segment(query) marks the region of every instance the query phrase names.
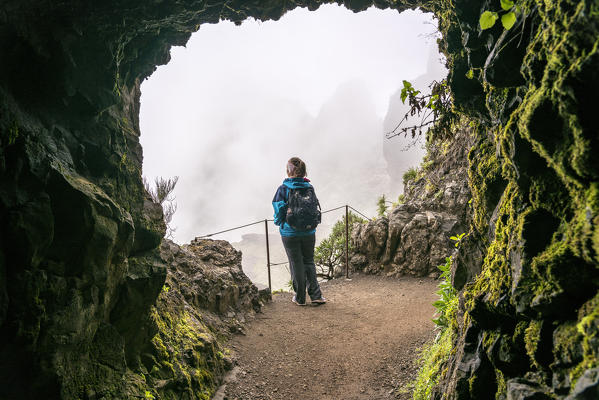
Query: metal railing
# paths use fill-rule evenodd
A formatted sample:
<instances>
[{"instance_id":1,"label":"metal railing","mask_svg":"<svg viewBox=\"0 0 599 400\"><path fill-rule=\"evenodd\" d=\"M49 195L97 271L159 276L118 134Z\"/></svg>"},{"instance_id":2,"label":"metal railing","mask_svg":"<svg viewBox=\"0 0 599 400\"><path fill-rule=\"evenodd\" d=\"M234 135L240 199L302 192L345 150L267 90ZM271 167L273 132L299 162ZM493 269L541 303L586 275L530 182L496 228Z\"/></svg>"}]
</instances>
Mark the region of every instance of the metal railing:
<instances>
[{"instance_id":1,"label":"metal railing","mask_svg":"<svg viewBox=\"0 0 599 400\"><path fill-rule=\"evenodd\" d=\"M213 236L229 232L243 228L263 223L265 227L266 243L267 266L268 278L268 285L270 290L272 291L271 275L271 266L284 265L289 263L287 262L273 263L270 262L270 251L268 227L268 222L274 222L274 219L266 219L242 225L216 232L198 237L199 238L209 238ZM351 206L345 205L320 212L323 214L338 210L345 208L345 267L346 279L349 279L349 209L350 209L368 220L372 219Z\"/></svg>"}]
</instances>

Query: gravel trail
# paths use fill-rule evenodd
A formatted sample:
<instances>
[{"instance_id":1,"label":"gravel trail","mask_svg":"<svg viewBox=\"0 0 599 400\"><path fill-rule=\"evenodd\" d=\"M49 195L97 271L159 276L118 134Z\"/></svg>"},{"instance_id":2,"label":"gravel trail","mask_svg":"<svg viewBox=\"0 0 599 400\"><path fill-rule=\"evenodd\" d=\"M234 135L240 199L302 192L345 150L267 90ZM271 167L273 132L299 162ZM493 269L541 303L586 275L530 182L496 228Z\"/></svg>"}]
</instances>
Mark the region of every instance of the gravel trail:
<instances>
[{"instance_id":1,"label":"gravel trail","mask_svg":"<svg viewBox=\"0 0 599 400\"><path fill-rule=\"evenodd\" d=\"M374 276L355 275L350 282L342 278L322 284L323 295L329 300L326 305L301 307L291 303L291 293L275 294L273 298L247 327L245 335L236 335L228 345L237 364L213 399L220 400L245 400L276 399L295 400L306 399L365 400L408 399L412 396L402 388L413 379L416 371L415 360L418 354L417 349L434 336L434 325L431 320L434 313L432 303L436 298L437 281L426 278L407 278L393 279Z\"/></svg>"}]
</instances>

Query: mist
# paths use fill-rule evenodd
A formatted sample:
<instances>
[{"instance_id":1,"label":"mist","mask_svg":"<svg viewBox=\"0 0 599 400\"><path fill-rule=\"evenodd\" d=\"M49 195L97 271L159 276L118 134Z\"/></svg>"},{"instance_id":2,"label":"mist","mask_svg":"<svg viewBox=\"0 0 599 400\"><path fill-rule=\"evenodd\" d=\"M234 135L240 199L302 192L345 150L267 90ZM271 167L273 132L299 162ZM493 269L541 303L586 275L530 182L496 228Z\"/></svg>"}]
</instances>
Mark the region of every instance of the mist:
<instances>
[{"instance_id":1,"label":"mist","mask_svg":"<svg viewBox=\"0 0 599 400\"><path fill-rule=\"evenodd\" d=\"M408 152L382 150L389 145L383 135L398 114L398 105L389 104L404 79L412 80L434 67L442 75L444 71L438 58L434 33L437 27L431 15L416 11L397 12L372 8L357 15L338 5L327 5L312 13L303 8L291 11L275 22L246 21L240 26L225 22L201 27L191 38L186 47L173 47L168 65L159 67L142 85L140 121L144 154L143 174L151 181L158 176L180 178L174 193L178 208L172 222L175 242L185 243L198 236L272 217L271 197L284 178L286 161L293 156L301 157L307 164L308 173L324 210L349 203L370 217L376 215L376 198L382 194L393 200L401 192L396 176L422 158L422 149L416 145ZM259 225L214 237L236 242L247 232L263 232L264 227ZM322 222L321 234L340 217L340 213L332 213ZM388 158L394 158L394 173L389 173ZM403 140L395 138L395 147Z\"/></svg>"}]
</instances>

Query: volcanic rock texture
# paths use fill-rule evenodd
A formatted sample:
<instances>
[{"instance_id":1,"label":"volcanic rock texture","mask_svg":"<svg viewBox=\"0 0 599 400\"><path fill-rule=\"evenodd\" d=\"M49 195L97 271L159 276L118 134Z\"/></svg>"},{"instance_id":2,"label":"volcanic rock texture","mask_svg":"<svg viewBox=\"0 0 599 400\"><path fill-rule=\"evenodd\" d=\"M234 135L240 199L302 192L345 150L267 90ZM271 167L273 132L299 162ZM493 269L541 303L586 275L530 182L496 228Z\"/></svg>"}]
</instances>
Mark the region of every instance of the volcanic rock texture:
<instances>
[{"instance_id":1,"label":"volcanic rock texture","mask_svg":"<svg viewBox=\"0 0 599 400\"><path fill-rule=\"evenodd\" d=\"M437 266L445 263L445 258L453 254L455 247L451 237L468 231L471 213L471 195L468 183L468 166L467 153L472 144L471 130L466 126L459 126L452 140L441 142L428 142L427 153L420 167L406 183L404 189L404 203L392 208L387 215L366 223L354 226L351 239L353 247L350 263L352 269L378 274L383 273L390 276L410 275L421 276L438 276L439 272Z\"/></svg>"},{"instance_id":2,"label":"volcanic rock texture","mask_svg":"<svg viewBox=\"0 0 599 400\"><path fill-rule=\"evenodd\" d=\"M448 57L449 79L457 109L472 120L475 141L469 153L469 179L474 205L471 229L461 245L456 261L467 271L480 271L461 293L452 324L445 334L451 335L451 345L439 360L433 399L542 399L555 398L584 399L599 398L599 293L599 143L596 93L599 89L599 6L597 1L520 1L516 25L506 32L499 22L492 29L481 31L477 22L482 10L498 10L499 2L457 1L437 11L443 36L441 46Z\"/></svg>"}]
</instances>

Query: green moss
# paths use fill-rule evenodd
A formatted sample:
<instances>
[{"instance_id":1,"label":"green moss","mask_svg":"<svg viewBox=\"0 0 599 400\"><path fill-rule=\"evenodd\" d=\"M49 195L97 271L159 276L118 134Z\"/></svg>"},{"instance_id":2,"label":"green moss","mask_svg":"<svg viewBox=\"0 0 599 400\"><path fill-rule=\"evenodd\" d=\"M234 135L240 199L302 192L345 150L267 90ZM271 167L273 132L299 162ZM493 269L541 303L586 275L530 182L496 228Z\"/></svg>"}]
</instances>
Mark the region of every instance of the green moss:
<instances>
[{"instance_id":1,"label":"green moss","mask_svg":"<svg viewBox=\"0 0 599 400\"><path fill-rule=\"evenodd\" d=\"M481 273L477 276L473 284L468 287L464 294L468 311L474 307L474 299L478 298L481 294L485 294L485 301L494 305L501 297L509 293L512 285L512 278L509 257L509 252L511 248L517 245L521 237L523 214L519 214L517 207L521 202L521 197L517 185L510 183L506 189L499 211L495 228L495 239L489 246L483 262Z\"/></svg>"},{"instance_id":2,"label":"green moss","mask_svg":"<svg viewBox=\"0 0 599 400\"><path fill-rule=\"evenodd\" d=\"M489 217L492 212L496 202L499 198L503 189L503 182L501 174L501 164L497 158L495 146L486 136L486 132L479 130L475 133L478 139L478 145L473 147L468 154L469 164L468 174L473 197L474 209L473 223L478 232L486 236Z\"/></svg>"},{"instance_id":3,"label":"green moss","mask_svg":"<svg viewBox=\"0 0 599 400\"><path fill-rule=\"evenodd\" d=\"M403 175L403 184L406 185L411 181L415 179L416 178L418 174L418 170L414 168L409 168Z\"/></svg>"},{"instance_id":4,"label":"green moss","mask_svg":"<svg viewBox=\"0 0 599 400\"><path fill-rule=\"evenodd\" d=\"M160 398L173 399L182 397L181 387L190 399L209 399L214 392L218 383L215 378L214 373L223 371L224 367L223 362L224 357L219 343L202 321L185 310L169 309L161 308L161 312L155 307L152 311L152 317L158 328L158 332L152 340L156 364L151 368L150 377L151 382L167 379L180 383L176 391L168 385L161 385L157 390ZM163 292L160 296L167 297L169 292Z\"/></svg>"},{"instance_id":5,"label":"green moss","mask_svg":"<svg viewBox=\"0 0 599 400\"><path fill-rule=\"evenodd\" d=\"M525 331L525 345L526 351L528 355L532 365L539 369L541 368L536 358L536 354L540 340L541 329L542 325L542 321L538 321L532 320L528 326Z\"/></svg>"},{"instance_id":6,"label":"green moss","mask_svg":"<svg viewBox=\"0 0 599 400\"><path fill-rule=\"evenodd\" d=\"M432 169L434 162L434 160L428 160L430 161L426 161L421 164L421 170L426 171L428 171Z\"/></svg>"},{"instance_id":7,"label":"green moss","mask_svg":"<svg viewBox=\"0 0 599 400\"><path fill-rule=\"evenodd\" d=\"M427 400L431 398L432 390L447 373L446 364L454 350L453 343L455 336L452 329L445 329L438 338L438 339L424 346L419 358L420 368L417 377L414 382L413 400Z\"/></svg>"},{"instance_id":8,"label":"green moss","mask_svg":"<svg viewBox=\"0 0 599 400\"><path fill-rule=\"evenodd\" d=\"M567 290L560 281L564 275L573 272L572 266L577 260L567 243L561 242L554 242L550 247L538 256L534 258L531 264L532 266L534 286L530 288L535 291L535 299L539 302L544 301L541 299L550 299Z\"/></svg>"},{"instance_id":9,"label":"green moss","mask_svg":"<svg viewBox=\"0 0 599 400\"><path fill-rule=\"evenodd\" d=\"M435 189L435 185L432 182L428 181L427 182L425 186L425 190L427 194L431 194Z\"/></svg>"},{"instance_id":10,"label":"green moss","mask_svg":"<svg viewBox=\"0 0 599 400\"><path fill-rule=\"evenodd\" d=\"M447 363L451 355L455 353L454 341L458 330L457 316L457 312L459 305L459 300L455 292L447 302L443 312L444 319L447 323L446 327L442 329L435 340L425 345L422 350L418 361L420 366L417 377L412 384L413 388L413 400L430 399L431 394L433 389L448 372Z\"/></svg>"},{"instance_id":11,"label":"green moss","mask_svg":"<svg viewBox=\"0 0 599 400\"><path fill-rule=\"evenodd\" d=\"M584 206L582 203L580 206L578 229L579 239L577 247L582 257L588 262L599 264L599 182L592 182L584 194ZM584 207L584 219L582 210Z\"/></svg>"},{"instance_id":12,"label":"green moss","mask_svg":"<svg viewBox=\"0 0 599 400\"><path fill-rule=\"evenodd\" d=\"M572 369L570 375L573 387L578 378L588 369L599 367L599 346L596 345L599 343L599 293L595 297L588 302L580 309L578 321L576 328L578 332L582 337L583 359L576 367Z\"/></svg>"},{"instance_id":13,"label":"green moss","mask_svg":"<svg viewBox=\"0 0 599 400\"><path fill-rule=\"evenodd\" d=\"M13 145L19 137L20 133L19 127L16 121L13 121L8 131L8 145Z\"/></svg>"},{"instance_id":14,"label":"green moss","mask_svg":"<svg viewBox=\"0 0 599 400\"><path fill-rule=\"evenodd\" d=\"M573 364L580 361L578 347L582 341L582 336L578 329L577 323L572 321L559 325L556 329L553 336L553 348L552 350L556 367L563 366L569 367Z\"/></svg>"},{"instance_id":15,"label":"green moss","mask_svg":"<svg viewBox=\"0 0 599 400\"><path fill-rule=\"evenodd\" d=\"M559 0L525 0L518 3L531 31L529 37L512 38L523 42L517 46L526 50L525 58L497 47L489 60L488 53L480 54L481 47L496 40L497 36L470 30L479 14L449 2L435 10L443 36L440 47L445 51L450 69L450 83L455 92L456 108L477 120L475 144L469 153L469 182L472 190L473 228L481 236L485 251L480 273L464 292L465 306L464 325L475 318L468 313L481 300L490 309L502 307L501 312L510 312L510 307L518 308L517 322L511 340L517 352L523 347L530 360L529 371L543 372L549 364L559 372L569 371L573 384L586 369L598 366L599 340L599 299L596 294L596 269L599 263L599 168L596 111L592 104L596 94L596 66L599 55L599 7L596 1ZM512 62L512 71L521 71L525 84L494 86L490 81L499 77L484 73L479 76L481 85L477 87L475 73L467 80L465 73L482 67L485 63L505 66ZM505 381L513 371L496 366L497 399L506 394ZM488 352L497 338L497 332L488 330L481 324L484 334L483 346ZM586 297L587 301L574 324L576 310ZM549 342L549 330L554 328L552 348ZM469 383L474 386L477 377L471 375ZM509 307L499 301L509 299Z\"/></svg>"},{"instance_id":16,"label":"green moss","mask_svg":"<svg viewBox=\"0 0 599 400\"><path fill-rule=\"evenodd\" d=\"M497 369L495 369L496 378L497 386L497 391L495 395L496 400L502 400L506 398L507 394L507 385L505 377L501 370Z\"/></svg>"}]
</instances>

